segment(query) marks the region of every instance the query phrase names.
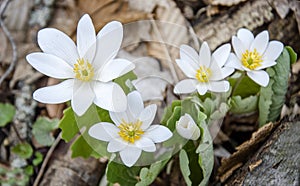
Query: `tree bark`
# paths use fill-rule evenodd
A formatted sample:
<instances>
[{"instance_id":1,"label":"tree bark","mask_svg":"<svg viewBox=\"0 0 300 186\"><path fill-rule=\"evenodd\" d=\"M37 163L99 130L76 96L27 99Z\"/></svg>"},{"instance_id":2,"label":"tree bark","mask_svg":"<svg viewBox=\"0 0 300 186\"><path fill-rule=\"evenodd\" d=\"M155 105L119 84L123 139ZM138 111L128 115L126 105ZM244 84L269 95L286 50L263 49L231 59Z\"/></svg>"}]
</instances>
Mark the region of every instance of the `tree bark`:
<instances>
[{"instance_id":1,"label":"tree bark","mask_svg":"<svg viewBox=\"0 0 300 186\"><path fill-rule=\"evenodd\" d=\"M299 185L300 171L299 173L300 167L299 161L300 157L299 151L300 149L300 124L299 120L294 122L289 122L281 123L271 136L250 160L230 177L225 183L225 185Z\"/></svg>"}]
</instances>

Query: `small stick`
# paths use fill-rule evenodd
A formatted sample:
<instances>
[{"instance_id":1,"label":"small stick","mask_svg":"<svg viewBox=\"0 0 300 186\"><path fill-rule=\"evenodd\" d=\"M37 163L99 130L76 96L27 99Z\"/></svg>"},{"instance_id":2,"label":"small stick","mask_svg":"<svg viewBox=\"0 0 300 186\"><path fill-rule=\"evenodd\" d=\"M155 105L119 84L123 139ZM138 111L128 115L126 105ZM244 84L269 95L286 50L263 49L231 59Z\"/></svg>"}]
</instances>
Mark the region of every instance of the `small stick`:
<instances>
[{"instance_id":1,"label":"small stick","mask_svg":"<svg viewBox=\"0 0 300 186\"><path fill-rule=\"evenodd\" d=\"M60 141L61 139L62 132L60 132L58 136L47 153L40 170L39 171L39 172L34 182L33 186L38 186L39 182L43 175L46 167L56 147Z\"/></svg>"}]
</instances>

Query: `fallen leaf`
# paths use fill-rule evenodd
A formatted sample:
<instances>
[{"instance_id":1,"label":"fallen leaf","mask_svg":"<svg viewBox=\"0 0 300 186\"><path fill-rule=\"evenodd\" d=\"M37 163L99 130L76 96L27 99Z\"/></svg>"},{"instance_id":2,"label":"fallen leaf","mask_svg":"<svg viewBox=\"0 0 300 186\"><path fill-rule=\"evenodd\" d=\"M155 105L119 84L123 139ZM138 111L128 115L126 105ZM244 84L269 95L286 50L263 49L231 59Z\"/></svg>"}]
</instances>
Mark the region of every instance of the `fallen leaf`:
<instances>
[{"instance_id":1,"label":"fallen leaf","mask_svg":"<svg viewBox=\"0 0 300 186\"><path fill-rule=\"evenodd\" d=\"M276 11L282 20L283 19L287 16L287 13L288 15L290 9L288 0L268 0L268 1Z\"/></svg>"},{"instance_id":2,"label":"fallen leaf","mask_svg":"<svg viewBox=\"0 0 300 186\"><path fill-rule=\"evenodd\" d=\"M149 13L152 13L153 11L157 6L168 7L170 1L166 0L129 0L129 7L132 9L141 11Z\"/></svg>"}]
</instances>

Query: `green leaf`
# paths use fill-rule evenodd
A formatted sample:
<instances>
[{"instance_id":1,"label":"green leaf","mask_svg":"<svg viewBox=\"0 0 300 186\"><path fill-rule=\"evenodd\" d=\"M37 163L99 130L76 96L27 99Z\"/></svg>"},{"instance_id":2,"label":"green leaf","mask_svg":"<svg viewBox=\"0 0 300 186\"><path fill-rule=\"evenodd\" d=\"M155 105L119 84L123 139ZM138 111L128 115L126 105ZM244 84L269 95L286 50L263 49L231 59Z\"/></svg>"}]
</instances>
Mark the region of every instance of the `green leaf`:
<instances>
[{"instance_id":1,"label":"green leaf","mask_svg":"<svg viewBox=\"0 0 300 186\"><path fill-rule=\"evenodd\" d=\"M115 79L114 82L118 84L119 84L126 94L127 94L132 91L134 90L134 88L132 84L131 85L131 81L137 79L137 76L133 73L135 72L131 71L127 73L120 77Z\"/></svg>"},{"instance_id":2,"label":"green leaf","mask_svg":"<svg viewBox=\"0 0 300 186\"><path fill-rule=\"evenodd\" d=\"M71 107L68 108L64 110L64 115L62 119L60 120L59 127L62 131L62 139L63 139L67 142L68 142L73 139L75 135L79 132L79 129L76 122L75 118L75 114Z\"/></svg>"},{"instance_id":3,"label":"green leaf","mask_svg":"<svg viewBox=\"0 0 300 186\"><path fill-rule=\"evenodd\" d=\"M134 167L126 167L125 165L114 162L115 161L110 161L107 166L106 172L107 178L107 180L111 183L117 183L123 186L134 186L138 181L138 176L141 169L141 167L137 167L133 166Z\"/></svg>"},{"instance_id":4,"label":"green leaf","mask_svg":"<svg viewBox=\"0 0 300 186\"><path fill-rule=\"evenodd\" d=\"M64 116L60 122L59 126L62 130L62 138L67 142L71 140L79 133L79 137L76 138L71 146L72 152L72 157L82 157L87 158L91 156L98 158L102 156L111 156L106 150L106 145L107 143L93 138L89 136L88 131L90 127L97 123L101 121L106 122L111 122L108 111L105 110L92 105L86 112L83 116L77 116L70 107L64 111ZM81 134L79 131L80 128Z\"/></svg>"},{"instance_id":5,"label":"green leaf","mask_svg":"<svg viewBox=\"0 0 300 186\"><path fill-rule=\"evenodd\" d=\"M156 179L158 175L165 166L169 160L168 158L167 160L159 161L154 163L149 167L151 168L145 168L147 167L142 168L140 172L140 178L141 180L135 185L138 186L142 186L149 185Z\"/></svg>"},{"instance_id":6,"label":"green leaf","mask_svg":"<svg viewBox=\"0 0 300 186\"><path fill-rule=\"evenodd\" d=\"M163 125L167 125L167 122L170 118L171 117L176 106L180 106L181 104L181 100L175 100L171 103L173 104L165 108L164 113L162 117L161 124Z\"/></svg>"},{"instance_id":7,"label":"green leaf","mask_svg":"<svg viewBox=\"0 0 300 186\"><path fill-rule=\"evenodd\" d=\"M14 116L16 111L13 105L6 103L7 104L0 103L0 127L3 127L10 122L11 122Z\"/></svg>"},{"instance_id":8,"label":"green leaf","mask_svg":"<svg viewBox=\"0 0 300 186\"><path fill-rule=\"evenodd\" d=\"M240 114L249 113L253 112L257 110L258 102L258 97L256 96L250 96L246 98L242 99L241 96L233 96L229 101L231 106L230 111L235 114Z\"/></svg>"},{"instance_id":9,"label":"green leaf","mask_svg":"<svg viewBox=\"0 0 300 186\"><path fill-rule=\"evenodd\" d=\"M33 153L33 149L32 149L31 145L26 142L18 144L16 146L12 148L12 152L18 155L22 158L27 159L31 157Z\"/></svg>"},{"instance_id":10,"label":"green leaf","mask_svg":"<svg viewBox=\"0 0 300 186\"><path fill-rule=\"evenodd\" d=\"M24 170L25 174L29 176L33 175L34 171L33 166L31 165L27 166L26 167Z\"/></svg>"},{"instance_id":11,"label":"green leaf","mask_svg":"<svg viewBox=\"0 0 300 186\"><path fill-rule=\"evenodd\" d=\"M290 55L287 49L285 47L282 53L277 60L277 64L272 67L267 69L267 71L270 76L270 81L267 87L261 87L259 101L258 105L259 109L259 123L261 127L268 122L277 120L280 114L283 105L285 101L285 95L287 91L288 87L288 82L290 71Z\"/></svg>"},{"instance_id":12,"label":"green leaf","mask_svg":"<svg viewBox=\"0 0 300 186\"><path fill-rule=\"evenodd\" d=\"M297 61L297 54L293 49L292 47L288 46L285 47L289 53L290 57L290 63L293 64Z\"/></svg>"},{"instance_id":13,"label":"green leaf","mask_svg":"<svg viewBox=\"0 0 300 186\"><path fill-rule=\"evenodd\" d=\"M40 152L36 152L35 154L35 158L34 158L32 163L33 163L34 166L38 166L43 160L43 156Z\"/></svg>"},{"instance_id":14,"label":"green leaf","mask_svg":"<svg viewBox=\"0 0 300 186\"><path fill-rule=\"evenodd\" d=\"M174 111L168 121L167 120L167 124L166 126L172 131L176 130L175 129L176 122L178 121L181 116L181 108L180 106L176 106L174 109Z\"/></svg>"},{"instance_id":15,"label":"green leaf","mask_svg":"<svg viewBox=\"0 0 300 186\"><path fill-rule=\"evenodd\" d=\"M196 151L199 155L199 157L198 162L202 170L202 174L203 178L200 184L200 186L204 186L207 185L208 182L213 169L214 164L214 160L213 143L209 130L205 122L201 122L199 126L200 127L201 135L201 139L199 143L199 145Z\"/></svg>"},{"instance_id":16,"label":"green leaf","mask_svg":"<svg viewBox=\"0 0 300 186\"><path fill-rule=\"evenodd\" d=\"M210 116L210 120L218 120L226 116L227 113L229 109L229 106L225 103L221 103L218 108L218 109L215 110Z\"/></svg>"},{"instance_id":17,"label":"green leaf","mask_svg":"<svg viewBox=\"0 0 300 186\"><path fill-rule=\"evenodd\" d=\"M50 120L49 118L45 117L39 117L33 125L32 128L32 132L34 136L38 143L44 146L51 146L55 140L53 136L52 137L52 132L53 130L58 128L58 126L59 120L57 119Z\"/></svg>"},{"instance_id":18,"label":"green leaf","mask_svg":"<svg viewBox=\"0 0 300 186\"><path fill-rule=\"evenodd\" d=\"M260 90L260 86L257 84L251 79L243 74L240 75L235 78L229 78L229 81L231 85L233 88L232 96L238 96L238 95L244 98L248 97L252 95L256 95L259 91ZM241 80L239 79L242 78ZM237 73L239 73L238 71Z\"/></svg>"},{"instance_id":19,"label":"green leaf","mask_svg":"<svg viewBox=\"0 0 300 186\"><path fill-rule=\"evenodd\" d=\"M185 150L183 149L182 149L179 154L180 168L180 169L185 181L188 186L192 185L192 182L189 177L191 173L190 170L189 165L189 161L188 156Z\"/></svg>"}]
</instances>

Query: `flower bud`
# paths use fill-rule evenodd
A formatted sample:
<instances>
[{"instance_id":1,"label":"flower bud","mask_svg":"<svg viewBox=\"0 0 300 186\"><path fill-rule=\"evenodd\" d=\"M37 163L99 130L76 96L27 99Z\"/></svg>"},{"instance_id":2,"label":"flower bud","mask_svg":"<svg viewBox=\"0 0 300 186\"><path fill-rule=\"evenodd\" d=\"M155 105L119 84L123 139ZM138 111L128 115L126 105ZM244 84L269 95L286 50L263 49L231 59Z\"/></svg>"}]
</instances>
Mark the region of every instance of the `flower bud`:
<instances>
[{"instance_id":1,"label":"flower bud","mask_svg":"<svg viewBox=\"0 0 300 186\"><path fill-rule=\"evenodd\" d=\"M193 140L197 140L200 136L200 130L198 126L196 124L193 119L189 114L185 114L185 115L180 117L179 121L177 121L176 125L176 129L179 134L180 135L184 138Z\"/></svg>"}]
</instances>

